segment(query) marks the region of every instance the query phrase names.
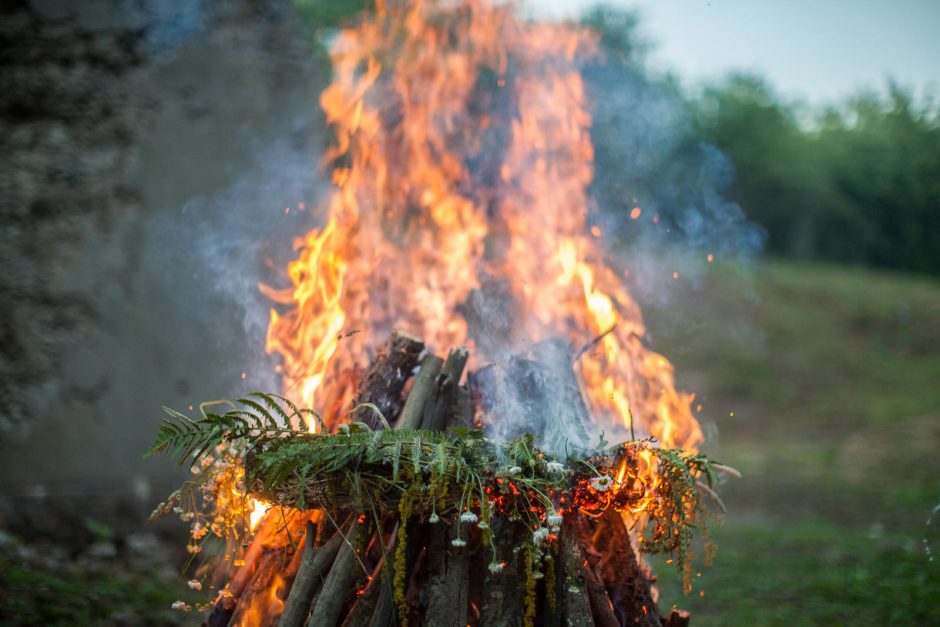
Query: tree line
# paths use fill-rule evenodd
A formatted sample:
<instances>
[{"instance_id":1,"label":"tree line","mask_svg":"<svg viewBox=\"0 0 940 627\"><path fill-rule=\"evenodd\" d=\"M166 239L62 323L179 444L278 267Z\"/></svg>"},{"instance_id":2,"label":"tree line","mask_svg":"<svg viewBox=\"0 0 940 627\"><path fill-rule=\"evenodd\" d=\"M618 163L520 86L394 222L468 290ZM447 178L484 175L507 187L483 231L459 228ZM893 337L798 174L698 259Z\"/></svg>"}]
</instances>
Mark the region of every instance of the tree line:
<instances>
[{"instance_id":1,"label":"tree line","mask_svg":"<svg viewBox=\"0 0 940 627\"><path fill-rule=\"evenodd\" d=\"M727 158L729 171L713 175L712 190L741 207L748 218L766 229L766 252L778 257L863 265L940 275L940 108L934 100L917 100L909 90L890 82L882 92L871 90L825 108L815 108L780 97L765 78L751 74L732 74L694 94L684 92L671 77L656 77L646 70L644 58L649 46L642 40L636 15L623 9L601 6L586 12L584 22L600 32L607 52L603 65L620 73L620 80L640 89L665 91L683 103L685 116L677 123L679 138L660 152L658 168L644 174L646 181L633 183L633 189L655 198L657 185L668 189L695 188L688 181L700 180L704 156L711 146ZM645 114L635 108L597 119L594 135L598 144L598 193L605 198L617 177L610 172L625 160L625 154L605 162L608 151L618 153L617 143L625 138L609 131L614 119ZM609 77L595 77L595 98L601 111L608 107L605 94L617 88ZM601 202L601 207L617 212L627 211L631 202ZM662 210L681 215L684 198Z\"/></svg>"}]
</instances>

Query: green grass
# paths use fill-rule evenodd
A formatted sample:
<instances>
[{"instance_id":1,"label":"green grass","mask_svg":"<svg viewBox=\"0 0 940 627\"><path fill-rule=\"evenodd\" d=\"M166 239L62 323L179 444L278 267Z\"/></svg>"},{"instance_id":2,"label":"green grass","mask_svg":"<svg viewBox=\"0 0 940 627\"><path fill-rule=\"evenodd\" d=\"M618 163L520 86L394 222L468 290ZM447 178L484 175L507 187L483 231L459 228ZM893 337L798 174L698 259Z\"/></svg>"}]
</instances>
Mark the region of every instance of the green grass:
<instances>
[{"instance_id":1,"label":"green grass","mask_svg":"<svg viewBox=\"0 0 940 627\"><path fill-rule=\"evenodd\" d=\"M730 511L725 526L714 532L719 551L714 564L695 578L696 592L683 597L677 575L659 559L654 563L661 577L664 608L674 603L691 611L696 625L825 625L940 624L940 558L929 561L923 549L926 519L940 500L940 283L927 279L852 269L767 263L746 274L732 266L709 267L701 288L676 286L668 305L646 310L656 348L674 360L680 381L690 384L705 406L700 418L714 436L704 450L744 472L744 479L723 486L722 494ZM930 534L935 553L940 552L939 519Z\"/></svg>"},{"instance_id":2,"label":"green grass","mask_svg":"<svg viewBox=\"0 0 940 627\"><path fill-rule=\"evenodd\" d=\"M0 556L0 624L7 625L171 625L179 624L185 618L170 608L171 602L181 598L193 604L198 598L192 593L183 593L180 580L156 573L136 572L118 568L103 571L100 567L80 571L70 565L53 564L43 567L34 562L29 565Z\"/></svg>"}]
</instances>

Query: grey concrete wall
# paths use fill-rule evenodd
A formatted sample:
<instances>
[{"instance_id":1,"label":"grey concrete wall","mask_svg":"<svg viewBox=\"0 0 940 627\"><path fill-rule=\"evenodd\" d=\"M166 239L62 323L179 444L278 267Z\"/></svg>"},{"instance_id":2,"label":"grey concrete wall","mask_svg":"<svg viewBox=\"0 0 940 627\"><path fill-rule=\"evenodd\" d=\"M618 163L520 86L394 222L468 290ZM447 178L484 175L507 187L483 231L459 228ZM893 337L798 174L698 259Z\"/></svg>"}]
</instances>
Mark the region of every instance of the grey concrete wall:
<instances>
[{"instance_id":1,"label":"grey concrete wall","mask_svg":"<svg viewBox=\"0 0 940 627\"><path fill-rule=\"evenodd\" d=\"M303 32L286 3L218 2L191 3L63 2L5 2L0 10L0 407L0 526L56 534L59 524L36 522L36 512L70 514L94 500L100 517L146 511L179 476L168 461L141 460L141 453L153 439L162 404L182 408L203 400L276 385L271 360L262 353L267 305L256 289L259 280L272 281L291 254L290 241L315 223L309 207L316 203L319 177L316 171L322 140L316 102L322 83Z\"/></svg>"}]
</instances>

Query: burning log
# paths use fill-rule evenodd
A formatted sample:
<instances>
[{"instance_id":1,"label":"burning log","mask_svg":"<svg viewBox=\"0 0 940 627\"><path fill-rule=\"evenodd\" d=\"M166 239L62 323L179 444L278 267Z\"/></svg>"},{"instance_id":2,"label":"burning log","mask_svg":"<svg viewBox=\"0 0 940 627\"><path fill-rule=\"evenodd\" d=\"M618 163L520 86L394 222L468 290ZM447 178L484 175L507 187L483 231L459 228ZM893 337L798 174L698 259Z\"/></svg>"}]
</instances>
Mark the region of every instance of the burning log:
<instances>
[{"instance_id":1,"label":"burning log","mask_svg":"<svg viewBox=\"0 0 940 627\"><path fill-rule=\"evenodd\" d=\"M400 330L395 330L382 348L362 379L357 398L357 407L369 404L374 405L381 416L377 415L375 410L369 412L364 422L373 429L380 428L382 418L388 419L397 415L402 408L401 395L407 380L418 363L419 354L425 349L423 341ZM355 580L359 563L352 542L361 531L359 523L354 523L346 537L338 531L345 543L340 546L334 560L325 561L324 565L332 563L310 620L313 625L335 624L339 618L345 598L344 594ZM417 390L419 395L425 394L428 387L427 379L432 375L434 360L425 360L424 377L423 376ZM298 601L296 623L283 623L287 625L298 624L305 620L311 604ZM371 408L362 407L359 411L359 415ZM420 395L415 402L420 402Z\"/></svg>"},{"instance_id":2,"label":"burning log","mask_svg":"<svg viewBox=\"0 0 940 627\"><path fill-rule=\"evenodd\" d=\"M624 625L628 619L632 620L631 624L638 624L647 627L659 627L659 619L655 611L655 603L652 596L651 585L638 562L623 520L618 512L607 510L601 518L593 535L594 552L589 552L589 557L603 582L619 623ZM634 617L643 617L638 622Z\"/></svg>"},{"instance_id":3,"label":"burning log","mask_svg":"<svg viewBox=\"0 0 940 627\"><path fill-rule=\"evenodd\" d=\"M419 357L424 348L423 341L403 331L395 330L385 345L381 349L360 382L357 398L357 409L353 419L363 421L373 429L378 429L381 425L380 417L370 407L359 407L365 405L374 405L385 419L390 421L398 414L402 407L401 395L407 381L418 364Z\"/></svg>"},{"instance_id":4,"label":"burning log","mask_svg":"<svg viewBox=\"0 0 940 627\"><path fill-rule=\"evenodd\" d=\"M445 424L469 424L469 416L459 419L458 395L460 391L458 383L468 358L468 352L464 346L451 351L446 362L434 355L426 355L398 421L399 426L406 428L420 420L420 427L429 431L439 431ZM403 386L402 368L410 375L418 354L423 348L423 342L406 334L396 331L370 367L357 400L360 405L371 402L394 412L396 396L380 386L391 378L392 387ZM355 577L359 562L352 545L353 538L359 531L355 523L348 541L341 546L322 588L310 619L311 624L322 625L336 624L341 614L345 597ZM385 614L391 606L388 588L381 588L373 582L365 595L355 603L346 621L352 624L361 624L368 618L370 622L375 614ZM298 601L296 615L306 618L306 608ZM284 625L301 624L286 621Z\"/></svg>"}]
</instances>

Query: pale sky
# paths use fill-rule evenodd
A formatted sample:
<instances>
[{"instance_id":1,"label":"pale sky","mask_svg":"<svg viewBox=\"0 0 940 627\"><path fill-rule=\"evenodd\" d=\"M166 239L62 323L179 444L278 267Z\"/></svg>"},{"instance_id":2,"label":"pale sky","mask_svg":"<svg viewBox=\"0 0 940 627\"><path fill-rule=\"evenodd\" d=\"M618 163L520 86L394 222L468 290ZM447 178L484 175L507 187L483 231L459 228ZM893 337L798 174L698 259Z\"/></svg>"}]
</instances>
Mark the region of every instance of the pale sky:
<instances>
[{"instance_id":1,"label":"pale sky","mask_svg":"<svg viewBox=\"0 0 940 627\"><path fill-rule=\"evenodd\" d=\"M643 30L657 45L650 59L655 67L674 70L685 84L692 86L704 79L712 79L734 69L756 70L764 74L782 94L816 103L832 102L865 87L882 89L889 75L921 96L931 93L940 97L940 0L607 0L611 3L640 9ZM530 6L558 14L573 14L595 3L587 0L529 0Z\"/></svg>"}]
</instances>

